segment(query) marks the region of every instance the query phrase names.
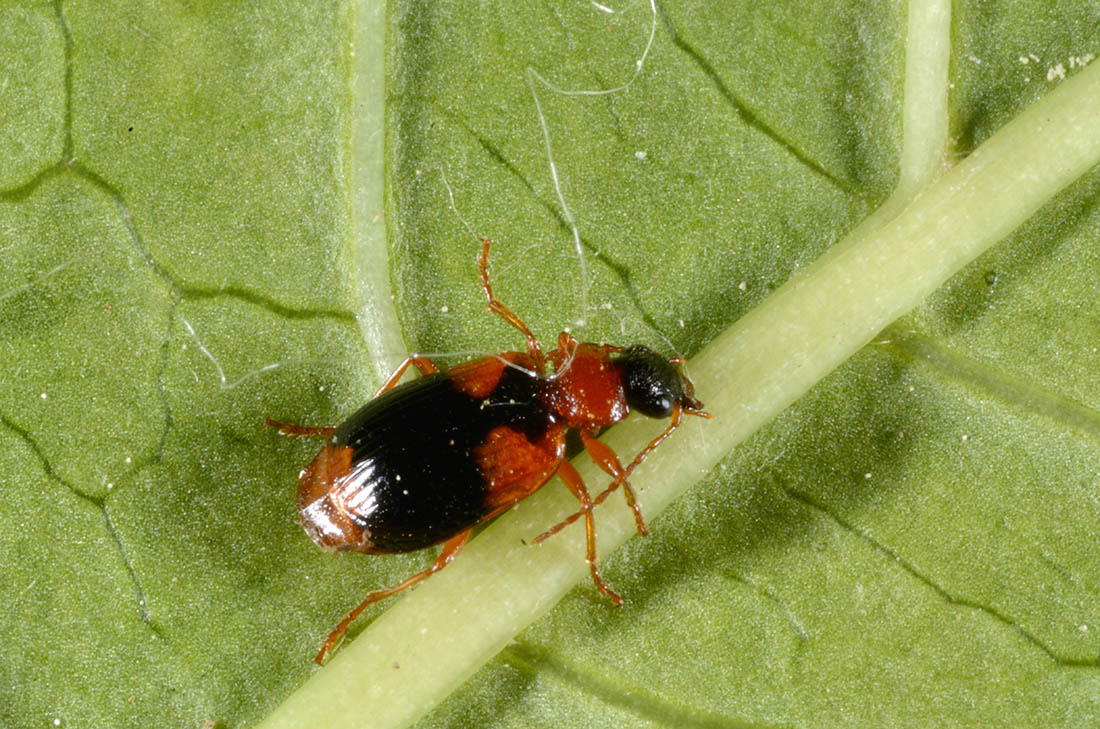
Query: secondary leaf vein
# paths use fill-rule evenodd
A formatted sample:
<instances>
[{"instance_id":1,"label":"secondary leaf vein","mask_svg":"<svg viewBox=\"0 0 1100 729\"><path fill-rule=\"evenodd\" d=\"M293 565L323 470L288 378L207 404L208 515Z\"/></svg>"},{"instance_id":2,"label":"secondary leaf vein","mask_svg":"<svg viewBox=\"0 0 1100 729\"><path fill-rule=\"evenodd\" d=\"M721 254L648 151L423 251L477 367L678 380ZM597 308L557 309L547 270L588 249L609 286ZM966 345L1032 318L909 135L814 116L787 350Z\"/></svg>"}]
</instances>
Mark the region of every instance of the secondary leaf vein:
<instances>
[{"instance_id":1,"label":"secondary leaf vein","mask_svg":"<svg viewBox=\"0 0 1100 729\"><path fill-rule=\"evenodd\" d=\"M456 117L452 117L485 151L495 161L506 171L525 186L531 193L534 200L555 219L562 230L571 235L570 225L557 207L539 197L530 181L511 161L507 159L493 142L478 133L463 120ZM595 244L581 235L580 240L583 247L616 276L643 323L654 331L661 332L655 320L644 304L629 268L609 257Z\"/></svg>"},{"instance_id":2,"label":"secondary leaf vein","mask_svg":"<svg viewBox=\"0 0 1100 729\"><path fill-rule=\"evenodd\" d=\"M64 486L80 500L91 504L103 515L105 528L115 545L122 563L129 577L134 590L137 611L140 619L159 637L165 637L159 628L151 619L145 608L144 592L137 574L127 555L119 535L108 513L104 499L87 494L61 476L54 468L46 454L29 432L4 415L0 414L0 423L24 442L28 449L39 462L43 471L48 478Z\"/></svg>"},{"instance_id":3,"label":"secondary leaf vein","mask_svg":"<svg viewBox=\"0 0 1100 729\"><path fill-rule=\"evenodd\" d=\"M826 516L845 530L870 546L876 551L929 588L947 603L973 609L983 613L1017 633L1026 641L1038 649L1058 665L1064 667L1081 667L1096 668L1100 667L1100 657L1088 660L1071 658L1062 655L1041 640L1026 628L995 608L973 600L956 596L926 575L899 553L878 541L865 531L842 517L810 495L785 487L784 492L794 500Z\"/></svg>"},{"instance_id":4,"label":"secondary leaf vein","mask_svg":"<svg viewBox=\"0 0 1100 729\"><path fill-rule=\"evenodd\" d=\"M926 336L910 331L903 331L898 327L889 327L879 341L891 352L910 361L920 361L945 374L958 383L989 394L1005 403L1048 418L1082 432L1095 440L1100 441L1100 414L1093 409L1077 403L1058 393L1047 390L1029 381L996 370L989 365L964 356Z\"/></svg>"},{"instance_id":5,"label":"secondary leaf vein","mask_svg":"<svg viewBox=\"0 0 1100 729\"><path fill-rule=\"evenodd\" d=\"M860 196L860 192L852 184L830 172L767 123L740 99L733 92L723 80L715 68L698 50L682 37L662 5L657 5L660 18L674 44L694 62L720 93L737 116L741 118L748 126L760 132L784 149L803 165L848 195Z\"/></svg>"},{"instance_id":6,"label":"secondary leaf vein","mask_svg":"<svg viewBox=\"0 0 1100 729\"><path fill-rule=\"evenodd\" d=\"M763 729L772 725L757 723L715 713L697 706L689 706L622 680L613 679L606 667L598 672L570 665L545 648L519 643L502 650L504 660L533 674L552 676L580 691L594 695L607 704L632 713L657 724L688 729Z\"/></svg>"}]
</instances>

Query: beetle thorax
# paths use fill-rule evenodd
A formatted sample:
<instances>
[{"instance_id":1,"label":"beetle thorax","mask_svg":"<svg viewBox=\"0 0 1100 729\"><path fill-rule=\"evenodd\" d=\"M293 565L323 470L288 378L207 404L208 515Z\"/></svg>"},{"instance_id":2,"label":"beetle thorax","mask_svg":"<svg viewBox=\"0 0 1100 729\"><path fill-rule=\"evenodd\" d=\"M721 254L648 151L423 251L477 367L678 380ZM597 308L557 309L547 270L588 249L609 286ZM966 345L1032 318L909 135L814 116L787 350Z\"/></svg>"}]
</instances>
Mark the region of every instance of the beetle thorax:
<instances>
[{"instance_id":1,"label":"beetle thorax","mask_svg":"<svg viewBox=\"0 0 1100 729\"><path fill-rule=\"evenodd\" d=\"M629 413L624 394L621 370L611 358L612 348L590 343L579 343L571 360L563 363L555 374L546 380L546 405L570 428L602 427L613 424L623 419Z\"/></svg>"}]
</instances>

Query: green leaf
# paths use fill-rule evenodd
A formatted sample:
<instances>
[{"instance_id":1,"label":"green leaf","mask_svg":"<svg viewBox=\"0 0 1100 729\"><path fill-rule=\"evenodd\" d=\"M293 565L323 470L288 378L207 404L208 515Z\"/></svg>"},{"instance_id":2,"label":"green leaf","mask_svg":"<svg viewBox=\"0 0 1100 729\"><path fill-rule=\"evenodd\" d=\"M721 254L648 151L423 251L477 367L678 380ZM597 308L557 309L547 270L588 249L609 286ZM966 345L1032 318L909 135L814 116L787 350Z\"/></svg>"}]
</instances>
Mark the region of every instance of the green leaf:
<instances>
[{"instance_id":1,"label":"green leaf","mask_svg":"<svg viewBox=\"0 0 1100 729\"><path fill-rule=\"evenodd\" d=\"M54 2L0 6L0 323L0 484L0 633L0 724L7 726L253 726L401 725L426 714L417 726L1085 726L1100 713L1100 580L1096 321L1100 67L1082 69L1100 28L1096 9L1080 3L753 4L516 4L392 3L388 22L386 248L379 221L380 8L325 4L140 6ZM548 346L566 324L585 339L643 343L683 356L714 421L687 423L640 468L634 482L653 534L626 542L634 522L617 497L597 511L603 575L629 602L615 611L593 591L574 530L533 548L521 544L576 507L556 481L477 537L455 563L401 600L372 608L330 666L315 672L308 660L333 624L366 592L421 569L434 555L334 558L316 549L294 523L295 476L316 446L263 431L263 418L327 425L357 406L408 349L453 353L441 362L521 346L515 332L481 311L475 236L493 237L493 287ZM636 452L661 424L629 421L608 434L620 455Z\"/></svg>"}]
</instances>

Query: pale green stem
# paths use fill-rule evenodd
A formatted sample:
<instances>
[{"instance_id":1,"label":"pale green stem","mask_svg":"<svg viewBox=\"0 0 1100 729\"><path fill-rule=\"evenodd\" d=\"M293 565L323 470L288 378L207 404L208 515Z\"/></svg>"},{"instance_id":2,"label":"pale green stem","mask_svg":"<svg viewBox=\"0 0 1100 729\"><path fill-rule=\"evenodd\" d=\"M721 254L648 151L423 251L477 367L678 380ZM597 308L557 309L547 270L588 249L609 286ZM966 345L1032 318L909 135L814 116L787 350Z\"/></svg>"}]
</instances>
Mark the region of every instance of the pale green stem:
<instances>
[{"instance_id":1,"label":"pale green stem","mask_svg":"<svg viewBox=\"0 0 1100 729\"><path fill-rule=\"evenodd\" d=\"M357 313L361 331L374 366L374 382L383 382L407 353L393 301L383 205L385 57L384 34L387 4L366 0L357 3L351 47L351 74L349 90L351 98L351 123L349 145L352 152L348 173L351 179L352 198L350 202L352 260L355 267L360 309Z\"/></svg>"},{"instance_id":2,"label":"pale green stem","mask_svg":"<svg viewBox=\"0 0 1100 729\"><path fill-rule=\"evenodd\" d=\"M847 236L848 242L858 240L882 223L894 217L909 204L920 190L935 180L945 170L945 152L948 130L948 80L950 56L951 0L910 1L907 21L905 77L902 110L902 145L897 183L890 197Z\"/></svg>"},{"instance_id":3,"label":"pale green stem","mask_svg":"<svg viewBox=\"0 0 1100 729\"><path fill-rule=\"evenodd\" d=\"M924 0L910 2L907 24L906 62L902 113L903 119L903 139L898 183L892 197L912 197L923 187L935 179L944 170L944 148L948 131L948 80L950 53L951 0Z\"/></svg>"},{"instance_id":4,"label":"pale green stem","mask_svg":"<svg viewBox=\"0 0 1100 729\"><path fill-rule=\"evenodd\" d=\"M689 364L699 394L716 417L712 423L691 418L673 438L676 445L658 452L632 477L647 515L651 518L699 479L733 448L858 350L892 320L910 310L951 275L1025 221L1040 206L1100 161L1100 64L1092 64L1011 122L971 155L924 190L897 215L872 228L865 227L797 275L753 311L723 333ZM261 725L265 727L404 727L428 712L586 575L581 532L574 527L535 548L522 544L577 506L556 480L487 529L455 562L384 613ZM631 515L616 499L597 513L602 554L607 554L634 533ZM620 454L637 452L662 424L634 418L610 431L606 441ZM588 483L603 484L606 478L582 457L575 463Z\"/></svg>"}]
</instances>

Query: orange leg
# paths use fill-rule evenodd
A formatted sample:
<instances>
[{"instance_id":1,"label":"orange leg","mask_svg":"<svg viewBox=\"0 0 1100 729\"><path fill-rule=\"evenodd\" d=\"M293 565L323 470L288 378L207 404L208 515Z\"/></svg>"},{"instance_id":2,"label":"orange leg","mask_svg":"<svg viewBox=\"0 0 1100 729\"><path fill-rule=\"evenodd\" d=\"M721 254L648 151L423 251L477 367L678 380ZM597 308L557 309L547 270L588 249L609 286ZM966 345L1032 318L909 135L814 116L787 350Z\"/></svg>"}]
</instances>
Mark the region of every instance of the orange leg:
<instances>
[{"instance_id":1,"label":"orange leg","mask_svg":"<svg viewBox=\"0 0 1100 729\"><path fill-rule=\"evenodd\" d=\"M525 335L528 353L536 363L536 368L539 374L544 373L544 360L540 344L526 325L521 320L493 295L489 279L489 252L491 240L487 238L480 238L483 246L479 261L479 267L483 293L487 301L488 310L499 315Z\"/></svg>"},{"instance_id":2,"label":"orange leg","mask_svg":"<svg viewBox=\"0 0 1100 729\"><path fill-rule=\"evenodd\" d=\"M265 428L276 428L281 435L299 437L326 436L330 435L336 431L337 427L324 427L302 426L280 422L270 418L265 418Z\"/></svg>"},{"instance_id":3,"label":"orange leg","mask_svg":"<svg viewBox=\"0 0 1100 729\"><path fill-rule=\"evenodd\" d=\"M638 534L642 536L648 536L648 529L636 500L635 492L627 480L628 473L622 466L613 450L608 446L595 439L594 435L581 430L581 439L586 451L595 463L606 472L614 478L612 484L620 483L624 491L625 501L634 513ZM611 487L604 492L610 492Z\"/></svg>"},{"instance_id":4,"label":"orange leg","mask_svg":"<svg viewBox=\"0 0 1100 729\"><path fill-rule=\"evenodd\" d=\"M623 603L623 599L609 588L600 576L596 563L596 540L594 521L592 513L593 502L580 475L569 462L563 460L559 467L557 472L565 484L581 503L582 507L581 512L585 517L586 537L587 543L586 560L589 566L597 590L612 600L617 607Z\"/></svg>"},{"instance_id":5,"label":"orange leg","mask_svg":"<svg viewBox=\"0 0 1100 729\"><path fill-rule=\"evenodd\" d=\"M680 405L675 404L670 423L667 428L644 448L622 472L621 476L616 474L612 483L591 502L593 507L602 503L614 491L621 485L625 485L629 489L628 502L635 511L636 522L639 526L639 533L648 534L640 529L644 527L644 522L639 521L641 517L640 512L632 498L633 492L626 480L635 468L662 442L678 427L681 421L682 409ZM581 517L587 516L586 511L582 509L535 538L532 543L538 543L557 533ZM590 454L595 462L603 468L598 458L589 450Z\"/></svg>"},{"instance_id":6,"label":"orange leg","mask_svg":"<svg viewBox=\"0 0 1100 729\"><path fill-rule=\"evenodd\" d=\"M434 364L429 358L419 355L414 354L405 358L375 394L376 397L394 388L410 365L415 366L423 377L438 372L438 368Z\"/></svg>"},{"instance_id":7,"label":"orange leg","mask_svg":"<svg viewBox=\"0 0 1100 729\"><path fill-rule=\"evenodd\" d=\"M559 334L557 349L551 352L547 357L555 369L555 374L562 371L564 363L571 363L579 343L572 335L564 331Z\"/></svg>"},{"instance_id":8,"label":"orange leg","mask_svg":"<svg viewBox=\"0 0 1100 729\"><path fill-rule=\"evenodd\" d=\"M569 368L580 344L569 332L562 331L559 335L557 348L547 355L547 359L553 366L555 370L550 379L565 373ZM625 348L611 345L599 344L600 349L608 354L622 352Z\"/></svg>"},{"instance_id":9,"label":"orange leg","mask_svg":"<svg viewBox=\"0 0 1100 729\"><path fill-rule=\"evenodd\" d=\"M370 593L358 606L348 613L336 628L331 632L314 660L319 665L323 665L352 622L369 606L406 589L425 579L449 564L465 545L472 530L465 530L444 543L440 554L431 567L410 577L394 586Z\"/></svg>"},{"instance_id":10,"label":"orange leg","mask_svg":"<svg viewBox=\"0 0 1100 729\"><path fill-rule=\"evenodd\" d=\"M415 366L423 376L435 373L439 370L429 358L418 355L410 355L400 364L376 393L375 397L384 393L396 386L401 377L411 364ZM337 427L329 427L303 426L285 423L268 418L265 421L265 427L276 428L282 435L298 437L329 436L336 432Z\"/></svg>"}]
</instances>

